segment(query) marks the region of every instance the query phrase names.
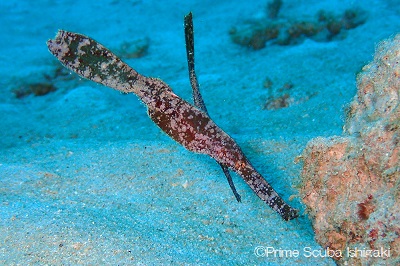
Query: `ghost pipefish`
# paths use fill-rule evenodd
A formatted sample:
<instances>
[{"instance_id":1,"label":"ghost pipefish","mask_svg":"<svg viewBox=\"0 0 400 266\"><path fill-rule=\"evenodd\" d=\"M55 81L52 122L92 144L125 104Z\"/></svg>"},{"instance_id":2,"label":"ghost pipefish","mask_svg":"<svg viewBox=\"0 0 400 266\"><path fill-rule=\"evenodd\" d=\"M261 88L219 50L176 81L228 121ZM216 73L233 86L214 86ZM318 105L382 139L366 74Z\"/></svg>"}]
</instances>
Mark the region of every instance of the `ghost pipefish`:
<instances>
[{"instance_id":1,"label":"ghost pipefish","mask_svg":"<svg viewBox=\"0 0 400 266\"><path fill-rule=\"evenodd\" d=\"M54 40L48 40L47 45L49 50L63 65L85 78L125 93L135 93L147 107L149 117L168 135L187 149L193 152L207 154L216 160L219 164L232 170L242 177L254 192L285 220L287 221L298 217L298 211L288 205L254 168L233 139L213 122L206 113L176 95L168 85L160 79L143 76L130 67L109 50L91 38L80 34L59 30Z\"/></svg>"},{"instance_id":2,"label":"ghost pipefish","mask_svg":"<svg viewBox=\"0 0 400 266\"><path fill-rule=\"evenodd\" d=\"M194 54L194 40L193 25L192 14L191 12L184 17L184 22L185 38L187 57L189 77L192 89L192 93L194 105L206 114L209 115L205 104L201 94L197 78L195 71ZM222 169L227 179L229 185L237 201L241 203L241 197L238 193L232 180L232 178L229 172L228 167L220 163L218 163Z\"/></svg>"}]
</instances>

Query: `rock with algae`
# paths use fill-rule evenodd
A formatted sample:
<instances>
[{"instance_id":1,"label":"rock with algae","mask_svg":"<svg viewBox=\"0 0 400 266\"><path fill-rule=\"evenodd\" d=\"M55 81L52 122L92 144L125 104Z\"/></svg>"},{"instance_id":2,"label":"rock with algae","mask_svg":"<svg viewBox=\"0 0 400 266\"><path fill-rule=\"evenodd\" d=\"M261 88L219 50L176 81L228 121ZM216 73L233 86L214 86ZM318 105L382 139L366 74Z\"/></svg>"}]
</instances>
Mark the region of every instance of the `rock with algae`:
<instances>
[{"instance_id":1,"label":"rock with algae","mask_svg":"<svg viewBox=\"0 0 400 266\"><path fill-rule=\"evenodd\" d=\"M333 257L339 265L400 265L400 135L400 33L393 38L382 42L377 47L373 61L364 67L357 78L357 94L347 110L347 118L342 137L317 138L309 142L303 154L304 162L302 174L303 184L301 190L301 194L313 224L317 241L325 248L336 251Z\"/></svg>"},{"instance_id":2,"label":"rock with algae","mask_svg":"<svg viewBox=\"0 0 400 266\"><path fill-rule=\"evenodd\" d=\"M278 0L274 0L268 3L265 18L253 20L247 20L242 24L236 25L230 29L229 33L233 42L243 46L250 47L256 50L264 48L267 42L279 45L289 45L301 43L305 38L309 38L315 41L330 41L334 39L344 31L355 28L365 23L367 17L367 13L360 9L348 9L341 15L335 15L331 12L322 10L317 13L315 18L311 19L301 16L289 18L284 15L281 19L278 15L282 5L282 1ZM340 37L344 39L344 35Z\"/></svg>"}]
</instances>

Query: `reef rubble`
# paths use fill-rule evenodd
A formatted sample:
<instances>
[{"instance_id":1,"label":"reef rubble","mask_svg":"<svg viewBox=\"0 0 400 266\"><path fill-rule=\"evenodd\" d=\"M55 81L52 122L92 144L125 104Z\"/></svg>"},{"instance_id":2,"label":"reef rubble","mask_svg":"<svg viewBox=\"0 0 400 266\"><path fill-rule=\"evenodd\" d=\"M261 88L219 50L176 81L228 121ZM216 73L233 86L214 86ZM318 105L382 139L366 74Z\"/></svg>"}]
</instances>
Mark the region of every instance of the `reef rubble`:
<instances>
[{"instance_id":1,"label":"reef rubble","mask_svg":"<svg viewBox=\"0 0 400 266\"><path fill-rule=\"evenodd\" d=\"M302 185L300 193L307 208L307 212L312 220L317 240L322 247L337 251L333 257L339 265L400 265L400 144L400 33L392 38L378 43L373 61L364 67L357 77L357 94L347 109L346 120L342 136L335 136L328 138L315 138L308 143L303 153Z\"/></svg>"},{"instance_id":2,"label":"reef rubble","mask_svg":"<svg viewBox=\"0 0 400 266\"><path fill-rule=\"evenodd\" d=\"M355 28L365 23L368 17L367 12L358 8L346 9L342 14L338 15L331 11L321 10L313 17L308 17L300 14L295 17L289 17L285 15L279 16L280 11L283 4L282 0L273 0L267 4L265 17L257 19L248 19L232 27L229 31L230 37L233 42L242 46L249 47L255 50L263 49L268 43L276 45L293 45L302 43L304 39L310 39L320 42L326 42L338 39L342 39L346 36L345 32Z\"/></svg>"}]
</instances>

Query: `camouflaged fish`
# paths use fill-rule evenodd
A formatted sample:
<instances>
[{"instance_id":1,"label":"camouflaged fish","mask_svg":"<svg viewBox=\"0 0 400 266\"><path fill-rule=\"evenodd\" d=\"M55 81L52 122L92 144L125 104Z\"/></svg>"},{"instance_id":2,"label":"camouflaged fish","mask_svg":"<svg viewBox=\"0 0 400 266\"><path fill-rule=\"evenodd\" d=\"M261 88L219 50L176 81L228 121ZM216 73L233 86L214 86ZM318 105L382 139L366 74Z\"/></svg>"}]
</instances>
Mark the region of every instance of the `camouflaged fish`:
<instances>
[{"instance_id":1,"label":"camouflaged fish","mask_svg":"<svg viewBox=\"0 0 400 266\"><path fill-rule=\"evenodd\" d=\"M184 18L185 41L186 47L188 68L189 78L192 89L192 94L194 105L209 116L209 115L202 97L200 90L199 85L195 71L194 50L194 40L193 25L192 14L190 11ZM241 197L238 192L237 192L231 176L227 166L220 163L219 164L223 171L227 179L229 185L237 201L241 203Z\"/></svg>"},{"instance_id":2,"label":"camouflaged fish","mask_svg":"<svg viewBox=\"0 0 400 266\"><path fill-rule=\"evenodd\" d=\"M90 38L80 34L59 30L54 40L46 42L49 50L63 65L83 77L125 93L135 93L147 107L149 117L168 135L187 149L193 152L207 154L216 160L221 166L231 169L243 178L253 191L286 221L298 217L298 211L286 204L283 200L250 163L234 140L211 120L207 113L192 105L175 94L169 86L160 79L143 76L130 67L102 45Z\"/></svg>"}]
</instances>

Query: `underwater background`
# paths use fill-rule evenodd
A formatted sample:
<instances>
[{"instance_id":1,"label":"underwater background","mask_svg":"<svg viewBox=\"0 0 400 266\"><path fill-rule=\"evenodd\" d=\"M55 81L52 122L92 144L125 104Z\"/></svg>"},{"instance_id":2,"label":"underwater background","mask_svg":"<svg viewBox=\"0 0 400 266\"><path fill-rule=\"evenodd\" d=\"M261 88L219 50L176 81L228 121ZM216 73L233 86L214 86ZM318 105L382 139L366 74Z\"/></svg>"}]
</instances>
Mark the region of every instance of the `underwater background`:
<instances>
[{"instance_id":1,"label":"underwater background","mask_svg":"<svg viewBox=\"0 0 400 266\"><path fill-rule=\"evenodd\" d=\"M314 232L299 193L302 164L300 157L308 141L318 136L327 137L341 134L347 107L356 93L356 74L371 60L377 43L400 31L400 6L398 0L330 1L129 1L107 0L101 1L40 0L36 1L1 1L0 6L0 168L0 265L294 265L336 265L314 238ZM210 116L226 132L235 139L254 166L286 201L300 210L301 217L287 223L257 197L238 175L232 174L234 182L242 198L242 203L237 202L219 166L208 156L191 153L163 133L147 116L145 106L132 94L123 94L80 78L63 67L47 50L46 41L54 37L58 28L90 36L110 49L141 74L162 79L171 86L176 94L191 102L191 89L188 76L183 25L183 16L193 11L196 58L196 69L202 94ZM300 256L277 253L266 255L266 248L277 250L300 251Z\"/></svg>"}]
</instances>

